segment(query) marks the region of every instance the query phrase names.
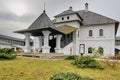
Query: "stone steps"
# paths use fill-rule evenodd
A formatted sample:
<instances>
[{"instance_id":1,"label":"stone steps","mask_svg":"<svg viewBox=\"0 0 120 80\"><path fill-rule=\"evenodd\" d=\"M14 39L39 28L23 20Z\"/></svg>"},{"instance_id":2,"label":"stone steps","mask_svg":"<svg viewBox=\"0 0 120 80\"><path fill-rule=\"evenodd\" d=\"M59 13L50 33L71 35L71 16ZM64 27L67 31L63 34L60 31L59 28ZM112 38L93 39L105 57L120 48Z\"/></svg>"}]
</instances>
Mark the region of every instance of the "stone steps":
<instances>
[{"instance_id":1,"label":"stone steps","mask_svg":"<svg viewBox=\"0 0 120 80\"><path fill-rule=\"evenodd\" d=\"M16 55L18 56L31 57L43 59L54 59L63 58L65 55L62 53L20 53Z\"/></svg>"}]
</instances>

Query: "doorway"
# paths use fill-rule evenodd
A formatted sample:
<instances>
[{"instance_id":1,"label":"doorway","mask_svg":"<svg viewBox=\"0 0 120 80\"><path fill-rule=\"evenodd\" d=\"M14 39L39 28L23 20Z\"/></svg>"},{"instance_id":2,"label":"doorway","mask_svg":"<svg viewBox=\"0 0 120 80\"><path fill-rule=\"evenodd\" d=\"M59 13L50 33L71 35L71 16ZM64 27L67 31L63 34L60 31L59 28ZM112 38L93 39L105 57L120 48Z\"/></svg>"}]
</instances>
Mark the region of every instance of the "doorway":
<instances>
[{"instance_id":1,"label":"doorway","mask_svg":"<svg viewBox=\"0 0 120 80\"><path fill-rule=\"evenodd\" d=\"M85 44L80 44L79 47L79 52L82 56L85 52Z\"/></svg>"},{"instance_id":2,"label":"doorway","mask_svg":"<svg viewBox=\"0 0 120 80\"><path fill-rule=\"evenodd\" d=\"M51 48L50 47L50 52L54 53L55 51L55 49L54 49L56 46L56 38L52 38L54 39L49 40L49 45Z\"/></svg>"}]
</instances>

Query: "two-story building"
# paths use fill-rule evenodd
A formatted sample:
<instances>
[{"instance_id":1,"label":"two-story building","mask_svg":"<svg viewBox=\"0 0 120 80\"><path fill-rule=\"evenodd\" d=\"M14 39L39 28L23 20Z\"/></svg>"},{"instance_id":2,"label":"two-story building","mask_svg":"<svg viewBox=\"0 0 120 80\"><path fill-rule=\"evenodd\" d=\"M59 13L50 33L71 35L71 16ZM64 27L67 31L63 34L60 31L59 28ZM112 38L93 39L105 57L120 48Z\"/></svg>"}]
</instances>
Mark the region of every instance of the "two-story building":
<instances>
[{"instance_id":1,"label":"two-story building","mask_svg":"<svg viewBox=\"0 0 120 80\"><path fill-rule=\"evenodd\" d=\"M23 34L26 36L25 44L26 48L25 52L31 52L30 40L30 36L33 36L34 38L34 51L36 51L44 53L56 52L57 53L63 53L66 55L72 54L76 55L83 54L92 54L91 48L100 49L101 49L104 55L106 56L111 55L115 55L115 37L118 29L119 23L118 21L112 19L94 12L88 10L88 3L85 4L85 8L84 10L74 11L71 6L68 10L67 10L55 16L55 19L52 21L50 20L45 11L43 11L43 12L28 29L21 30L15 32Z\"/></svg>"}]
</instances>

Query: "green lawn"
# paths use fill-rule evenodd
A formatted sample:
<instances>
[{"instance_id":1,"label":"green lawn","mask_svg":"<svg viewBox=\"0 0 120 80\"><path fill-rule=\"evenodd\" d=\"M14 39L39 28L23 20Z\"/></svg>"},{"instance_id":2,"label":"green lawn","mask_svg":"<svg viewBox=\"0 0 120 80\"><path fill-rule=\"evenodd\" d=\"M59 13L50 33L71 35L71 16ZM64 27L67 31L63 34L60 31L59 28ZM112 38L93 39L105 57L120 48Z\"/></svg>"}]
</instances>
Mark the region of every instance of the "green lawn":
<instances>
[{"instance_id":1,"label":"green lawn","mask_svg":"<svg viewBox=\"0 0 120 80\"><path fill-rule=\"evenodd\" d=\"M79 74L83 76L87 76L91 78L95 78L97 80L120 80L120 64L117 65L117 67L113 68L107 66L104 70L92 69L85 69L77 68L77 67L72 65L72 64L69 63L71 62L63 59L55 60L42 60L38 59L24 58L19 58L21 57L17 58L13 60L0 60L0 80L49 80L49 77L53 74L59 72L74 72Z\"/></svg>"}]
</instances>

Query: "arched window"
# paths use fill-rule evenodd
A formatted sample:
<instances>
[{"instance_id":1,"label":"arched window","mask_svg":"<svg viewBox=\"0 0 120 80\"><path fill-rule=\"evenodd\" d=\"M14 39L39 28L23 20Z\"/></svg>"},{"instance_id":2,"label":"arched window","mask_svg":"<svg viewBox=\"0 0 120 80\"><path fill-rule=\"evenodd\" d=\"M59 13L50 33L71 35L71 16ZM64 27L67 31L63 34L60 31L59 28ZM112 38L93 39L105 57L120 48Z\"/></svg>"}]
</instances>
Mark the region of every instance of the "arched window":
<instances>
[{"instance_id":1,"label":"arched window","mask_svg":"<svg viewBox=\"0 0 120 80\"><path fill-rule=\"evenodd\" d=\"M99 32L99 36L103 36L103 29L100 29Z\"/></svg>"},{"instance_id":2,"label":"arched window","mask_svg":"<svg viewBox=\"0 0 120 80\"><path fill-rule=\"evenodd\" d=\"M69 16L67 16L68 21L69 20Z\"/></svg>"},{"instance_id":3,"label":"arched window","mask_svg":"<svg viewBox=\"0 0 120 80\"><path fill-rule=\"evenodd\" d=\"M62 20L64 20L64 17L62 17Z\"/></svg>"},{"instance_id":4,"label":"arched window","mask_svg":"<svg viewBox=\"0 0 120 80\"><path fill-rule=\"evenodd\" d=\"M79 30L78 32L78 38L79 36Z\"/></svg>"},{"instance_id":5,"label":"arched window","mask_svg":"<svg viewBox=\"0 0 120 80\"><path fill-rule=\"evenodd\" d=\"M93 31L91 30L89 30L89 37L93 36Z\"/></svg>"},{"instance_id":6,"label":"arched window","mask_svg":"<svg viewBox=\"0 0 120 80\"><path fill-rule=\"evenodd\" d=\"M91 55L92 51L92 47L89 47L88 49L88 53L90 53Z\"/></svg>"},{"instance_id":7,"label":"arched window","mask_svg":"<svg viewBox=\"0 0 120 80\"><path fill-rule=\"evenodd\" d=\"M98 50L99 54L103 55L102 54L104 53L104 49L101 47L100 46Z\"/></svg>"}]
</instances>

